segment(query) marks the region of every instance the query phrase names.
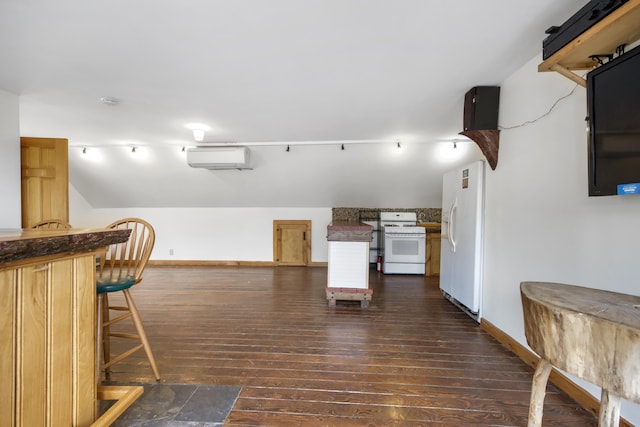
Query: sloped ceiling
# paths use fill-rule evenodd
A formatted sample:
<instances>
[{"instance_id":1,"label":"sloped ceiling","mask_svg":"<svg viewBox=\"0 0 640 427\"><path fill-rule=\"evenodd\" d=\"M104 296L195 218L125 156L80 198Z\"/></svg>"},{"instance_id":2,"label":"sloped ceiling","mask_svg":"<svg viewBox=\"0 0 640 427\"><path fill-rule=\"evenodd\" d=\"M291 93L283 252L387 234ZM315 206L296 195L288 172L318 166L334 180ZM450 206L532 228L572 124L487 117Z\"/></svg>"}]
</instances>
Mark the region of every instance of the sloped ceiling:
<instances>
[{"instance_id":1,"label":"sloped ceiling","mask_svg":"<svg viewBox=\"0 0 640 427\"><path fill-rule=\"evenodd\" d=\"M84 1L5 0L0 3L0 89L19 94L21 135L68 138L70 146L70 180L93 207L161 206L431 206L439 199L442 172L456 164L482 157L473 143L460 142L466 153L447 164L436 154L444 142L449 148L461 129L463 95L474 85L496 85L540 51L545 28L561 23L584 4L586 0L275 0L190 0ZM196 146L188 126L191 122L208 125L204 143L250 143L255 162L253 171L209 171L190 168L179 152L182 146ZM133 145L144 148L148 156L137 163L124 153ZM88 162L80 151L87 146L102 158ZM104 97L116 98L118 104L110 107L99 100ZM403 154L399 156L395 142L401 141ZM320 145L297 145L315 140Z\"/></svg>"}]
</instances>

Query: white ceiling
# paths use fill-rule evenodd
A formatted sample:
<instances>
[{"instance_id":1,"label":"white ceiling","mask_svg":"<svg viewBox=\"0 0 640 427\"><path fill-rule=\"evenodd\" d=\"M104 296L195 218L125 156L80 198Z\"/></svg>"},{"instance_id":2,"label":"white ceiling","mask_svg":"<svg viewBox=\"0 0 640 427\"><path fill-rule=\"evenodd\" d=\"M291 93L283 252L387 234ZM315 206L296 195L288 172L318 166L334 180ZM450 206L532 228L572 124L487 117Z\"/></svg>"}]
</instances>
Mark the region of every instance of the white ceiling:
<instances>
[{"instance_id":1,"label":"white ceiling","mask_svg":"<svg viewBox=\"0 0 640 427\"><path fill-rule=\"evenodd\" d=\"M0 88L20 95L20 129L23 136L61 137L70 139L70 181L94 207L153 206L431 206L438 200L442 172L452 165L440 162L434 153L440 142L453 140L462 127L462 101L465 91L476 85L496 85L540 52L545 28L560 24L587 0L170 0L102 1L70 0L0 0ZM210 126L204 141L244 143L278 142L284 145L251 146L255 162L253 171L208 171L189 168L178 152L180 147L195 145L188 124L197 122ZM144 146L149 156L140 164L124 155L126 145ZM102 152L102 162L88 162L79 155L82 145ZM390 144L349 144L366 141L402 141L404 156L399 156ZM479 150L470 142L465 156L458 163L480 157ZM300 141L331 141L338 145L294 145ZM115 97L119 104L111 107L100 102L101 97Z\"/></svg>"}]
</instances>

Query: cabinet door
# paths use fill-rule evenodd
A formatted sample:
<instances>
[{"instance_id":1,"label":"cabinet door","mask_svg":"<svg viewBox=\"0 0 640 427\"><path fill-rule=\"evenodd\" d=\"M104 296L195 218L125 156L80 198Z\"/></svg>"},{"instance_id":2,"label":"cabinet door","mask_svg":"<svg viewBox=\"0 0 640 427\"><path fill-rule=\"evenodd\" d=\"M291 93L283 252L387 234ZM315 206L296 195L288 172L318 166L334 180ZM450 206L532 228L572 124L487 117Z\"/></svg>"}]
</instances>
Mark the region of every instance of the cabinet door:
<instances>
[{"instance_id":1,"label":"cabinet door","mask_svg":"<svg viewBox=\"0 0 640 427\"><path fill-rule=\"evenodd\" d=\"M440 262L441 240L441 233L429 232L428 231L426 239L426 276L439 276L440 272Z\"/></svg>"},{"instance_id":2,"label":"cabinet door","mask_svg":"<svg viewBox=\"0 0 640 427\"><path fill-rule=\"evenodd\" d=\"M40 221L50 219L58 219L68 222L68 143L66 139L41 138L33 138L21 137L21 176L22 214L22 227L27 228Z\"/></svg>"}]
</instances>

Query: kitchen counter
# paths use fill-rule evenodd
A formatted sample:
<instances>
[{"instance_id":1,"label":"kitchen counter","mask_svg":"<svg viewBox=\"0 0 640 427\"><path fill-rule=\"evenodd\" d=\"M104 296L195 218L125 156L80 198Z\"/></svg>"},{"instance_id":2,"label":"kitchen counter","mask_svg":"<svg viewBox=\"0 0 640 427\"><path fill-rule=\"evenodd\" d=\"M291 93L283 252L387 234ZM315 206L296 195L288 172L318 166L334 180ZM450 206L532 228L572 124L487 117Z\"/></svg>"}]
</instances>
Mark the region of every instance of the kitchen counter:
<instances>
[{"instance_id":1,"label":"kitchen counter","mask_svg":"<svg viewBox=\"0 0 640 427\"><path fill-rule=\"evenodd\" d=\"M372 239L373 226L355 221L335 221L327 226L328 254L328 279L326 291L327 299L330 307L334 307L337 300L357 300L361 302L361 307L366 308L371 300L372 292L368 285L369 279L369 245Z\"/></svg>"},{"instance_id":2,"label":"kitchen counter","mask_svg":"<svg viewBox=\"0 0 640 427\"><path fill-rule=\"evenodd\" d=\"M440 276L440 263L441 241L441 223L433 222L424 222L422 223L418 223L417 225L425 228L426 234L425 266L425 276Z\"/></svg>"}]
</instances>

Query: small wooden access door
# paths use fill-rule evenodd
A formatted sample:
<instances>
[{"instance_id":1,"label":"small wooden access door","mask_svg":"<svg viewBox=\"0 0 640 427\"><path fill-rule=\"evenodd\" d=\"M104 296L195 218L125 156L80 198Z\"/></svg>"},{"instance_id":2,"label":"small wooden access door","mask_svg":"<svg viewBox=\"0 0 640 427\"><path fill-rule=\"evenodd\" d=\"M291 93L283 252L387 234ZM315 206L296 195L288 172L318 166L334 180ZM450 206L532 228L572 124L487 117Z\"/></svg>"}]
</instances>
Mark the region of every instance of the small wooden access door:
<instances>
[{"instance_id":1,"label":"small wooden access door","mask_svg":"<svg viewBox=\"0 0 640 427\"><path fill-rule=\"evenodd\" d=\"M274 261L275 265L305 266L309 264L311 257L311 220L273 220L273 227Z\"/></svg>"},{"instance_id":2,"label":"small wooden access door","mask_svg":"<svg viewBox=\"0 0 640 427\"><path fill-rule=\"evenodd\" d=\"M68 205L68 139L21 137L21 168L22 174L21 183L22 205L22 227L27 228L40 221L48 219L55 219L69 222Z\"/></svg>"}]
</instances>

